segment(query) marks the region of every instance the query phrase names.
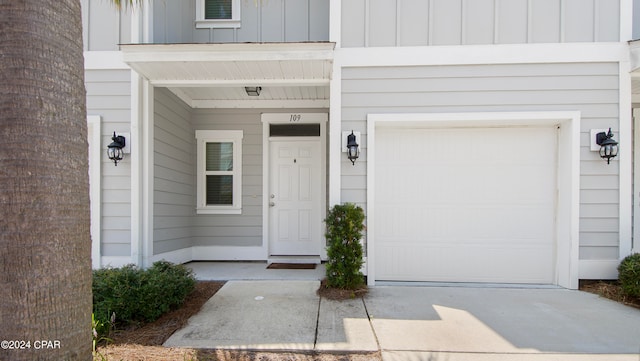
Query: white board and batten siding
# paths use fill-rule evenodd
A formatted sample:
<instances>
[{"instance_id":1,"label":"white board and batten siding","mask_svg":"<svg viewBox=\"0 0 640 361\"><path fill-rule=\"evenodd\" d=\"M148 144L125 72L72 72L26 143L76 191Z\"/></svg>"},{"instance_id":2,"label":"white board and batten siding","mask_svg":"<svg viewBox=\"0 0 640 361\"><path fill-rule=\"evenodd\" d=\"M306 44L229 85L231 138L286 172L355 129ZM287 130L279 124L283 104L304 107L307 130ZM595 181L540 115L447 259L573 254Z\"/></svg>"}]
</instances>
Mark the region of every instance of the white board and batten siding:
<instances>
[{"instance_id":1,"label":"white board and batten siding","mask_svg":"<svg viewBox=\"0 0 640 361\"><path fill-rule=\"evenodd\" d=\"M477 65L443 66L375 67L343 68L342 73L342 129L362 132L362 154L355 167L343 159L342 166L342 200L366 206L367 114L420 113L502 112L529 112L580 111L580 184L579 257L581 261L602 261L616 262L619 256L619 227L618 220L619 196L619 163L615 161L608 165L589 149L589 130L612 127L617 132L619 112L618 88L619 70L618 63L596 63Z\"/></svg>"},{"instance_id":2,"label":"white board and batten siding","mask_svg":"<svg viewBox=\"0 0 640 361\"><path fill-rule=\"evenodd\" d=\"M452 45L489 44L584 42L618 42L620 31L620 0L614 0L440 0L351 0L341 2L342 10L341 19L342 47Z\"/></svg>"},{"instance_id":3,"label":"white board and batten siding","mask_svg":"<svg viewBox=\"0 0 640 361\"><path fill-rule=\"evenodd\" d=\"M153 38L155 43L217 43L240 42L284 42L325 41L329 40L329 0L284 0L240 1L241 11L241 28L195 28L196 0L187 1L160 1L154 2L153 11Z\"/></svg>"},{"instance_id":4,"label":"white board and batten siding","mask_svg":"<svg viewBox=\"0 0 640 361\"><path fill-rule=\"evenodd\" d=\"M119 12L109 1L81 0L84 49L86 51L115 51L119 49L118 44L131 43L131 33L132 13L131 9L123 7Z\"/></svg>"},{"instance_id":5,"label":"white board and batten siding","mask_svg":"<svg viewBox=\"0 0 640 361\"><path fill-rule=\"evenodd\" d=\"M85 84L87 92L87 114L101 117L101 144L96 145L102 148L100 157L101 191L102 206L101 211L101 266L113 265L117 266L131 262L131 192L130 161L125 154L125 159L116 166L106 155L106 145L110 143L114 130L118 133L130 133L131 104L130 97L130 84L131 74L130 70L85 70Z\"/></svg>"}]
</instances>

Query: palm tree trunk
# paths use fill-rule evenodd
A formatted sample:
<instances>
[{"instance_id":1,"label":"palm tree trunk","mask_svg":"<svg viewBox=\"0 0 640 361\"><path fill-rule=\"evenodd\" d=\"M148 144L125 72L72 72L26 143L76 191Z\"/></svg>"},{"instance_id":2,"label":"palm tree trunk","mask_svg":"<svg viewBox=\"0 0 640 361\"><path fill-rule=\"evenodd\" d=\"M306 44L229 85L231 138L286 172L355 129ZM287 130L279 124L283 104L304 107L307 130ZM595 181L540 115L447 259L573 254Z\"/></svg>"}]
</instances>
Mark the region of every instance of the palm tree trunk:
<instances>
[{"instance_id":1,"label":"palm tree trunk","mask_svg":"<svg viewBox=\"0 0 640 361\"><path fill-rule=\"evenodd\" d=\"M88 179L87 137L80 0L0 0L0 343L0 360L91 360L91 254Z\"/></svg>"}]
</instances>

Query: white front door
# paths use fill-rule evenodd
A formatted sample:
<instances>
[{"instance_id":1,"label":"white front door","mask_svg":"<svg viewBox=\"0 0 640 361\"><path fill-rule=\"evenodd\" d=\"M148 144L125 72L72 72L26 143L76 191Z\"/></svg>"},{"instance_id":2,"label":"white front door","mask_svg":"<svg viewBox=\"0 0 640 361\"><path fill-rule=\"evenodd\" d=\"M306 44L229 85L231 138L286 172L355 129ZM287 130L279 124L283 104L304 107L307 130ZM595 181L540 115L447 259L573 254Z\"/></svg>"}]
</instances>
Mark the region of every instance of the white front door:
<instances>
[{"instance_id":1,"label":"white front door","mask_svg":"<svg viewBox=\"0 0 640 361\"><path fill-rule=\"evenodd\" d=\"M270 181L269 210L270 256L299 256L320 255L322 222L321 215L322 193L321 184L321 147L320 138L310 140L271 140L270 145Z\"/></svg>"}]
</instances>

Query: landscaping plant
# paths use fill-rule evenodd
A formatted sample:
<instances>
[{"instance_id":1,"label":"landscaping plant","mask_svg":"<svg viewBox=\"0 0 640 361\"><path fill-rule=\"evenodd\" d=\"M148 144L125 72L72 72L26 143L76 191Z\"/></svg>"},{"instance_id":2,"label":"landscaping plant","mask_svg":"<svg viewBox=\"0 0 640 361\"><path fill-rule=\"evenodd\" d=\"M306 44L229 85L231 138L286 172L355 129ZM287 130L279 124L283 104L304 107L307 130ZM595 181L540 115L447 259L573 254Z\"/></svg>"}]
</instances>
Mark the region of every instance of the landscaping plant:
<instances>
[{"instance_id":1,"label":"landscaping plant","mask_svg":"<svg viewBox=\"0 0 640 361\"><path fill-rule=\"evenodd\" d=\"M195 287L195 278L192 271L182 265L175 265L166 261L157 261L147 270L140 269L133 265L129 265L119 268L106 268L93 271L93 311L97 322L107 322L114 312L119 323L152 322L171 309L181 305L186 297Z\"/></svg>"},{"instance_id":2,"label":"landscaping plant","mask_svg":"<svg viewBox=\"0 0 640 361\"><path fill-rule=\"evenodd\" d=\"M640 297L640 253L635 253L624 258L618 267L620 285L624 293L630 296L636 297Z\"/></svg>"},{"instance_id":3,"label":"landscaping plant","mask_svg":"<svg viewBox=\"0 0 640 361\"><path fill-rule=\"evenodd\" d=\"M327 251L328 261L326 265L327 287L351 290L364 286L364 276L360 270L363 263L363 249L360 242L364 228L364 212L362 208L351 203L345 203L347 204L334 206L329 212L325 220L326 226L326 238L328 242L328 246Z\"/></svg>"}]
</instances>

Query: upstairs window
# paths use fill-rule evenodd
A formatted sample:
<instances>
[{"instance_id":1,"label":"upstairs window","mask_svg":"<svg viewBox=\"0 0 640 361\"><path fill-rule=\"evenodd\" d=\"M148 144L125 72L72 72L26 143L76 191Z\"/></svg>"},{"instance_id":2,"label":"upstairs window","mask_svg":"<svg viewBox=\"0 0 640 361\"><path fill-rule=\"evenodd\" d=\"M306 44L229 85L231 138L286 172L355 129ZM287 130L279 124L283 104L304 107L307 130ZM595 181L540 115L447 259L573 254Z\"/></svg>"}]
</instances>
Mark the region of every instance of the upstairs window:
<instances>
[{"instance_id":1,"label":"upstairs window","mask_svg":"<svg viewBox=\"0 0 640 361\"><path fill-rule=\"evenodd\" d=\"M242 145L243 131L204 131L196 131L197 147L197 214L241 214L242 164Z\"/></svg>"},{"instance_id":2,"label":"upstairs window","mask_svg":"<svg viewBox=\"0 0 640 361\"><path fill-rule=\"evenodd\" d=\"M196 0L196 28L239 28L241 23L240 20L240 0Z\"/></svg>"}]
</instances>

